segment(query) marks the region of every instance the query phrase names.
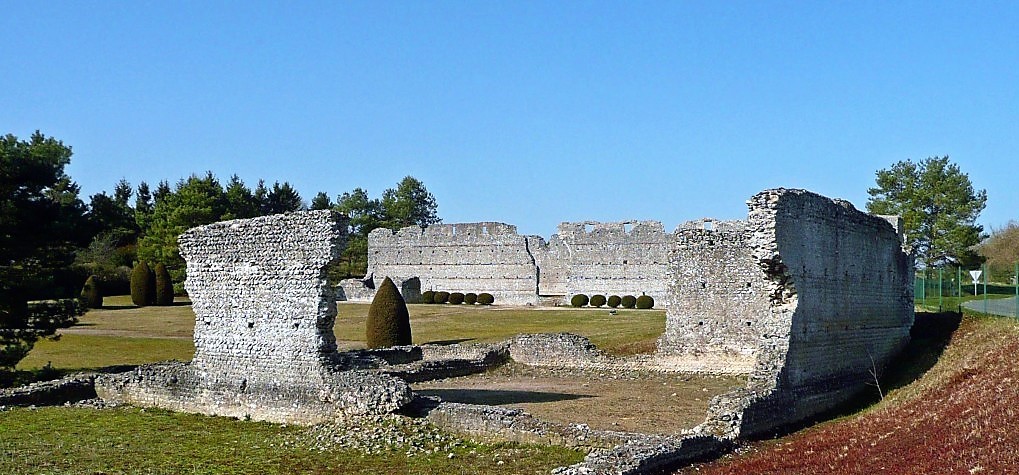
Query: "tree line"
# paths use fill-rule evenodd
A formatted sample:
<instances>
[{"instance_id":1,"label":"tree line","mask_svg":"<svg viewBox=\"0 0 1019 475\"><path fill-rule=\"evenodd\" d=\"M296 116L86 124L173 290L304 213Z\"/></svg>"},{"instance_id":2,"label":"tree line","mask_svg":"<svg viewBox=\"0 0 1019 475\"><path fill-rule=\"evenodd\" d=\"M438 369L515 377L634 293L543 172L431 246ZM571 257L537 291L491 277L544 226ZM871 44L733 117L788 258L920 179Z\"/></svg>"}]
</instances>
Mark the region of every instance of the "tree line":
<instances>
[{"instance_id":1,"label":"tree line","mask_svg":"<svg viewBox=\"0 0 1019 475\"><path fill-rule=\"evenodd\" d=\"M135 187L124 179L115 184L111 195L104 191L90 196L87 205L80 195L80 188L64 170L72 158L72 148L37 131L26 141L9 134L0 138L0 370L14 358L12 351L25 352L28 335L53 335L54 326L32 316L27 301L78 296L88 275L96 275L109 294L128 294L131 269L137 262L166 265L177 293L182 292L186 269L177 245L177 237L191 227L232 219L258 217L310 208L290 183L276 181L270 186L260 179L252 190L235 174L224 184L211 172L180 179L172 186L165 179L152 187L144 180ZM376 227L425 226L439 222L436 200L420 180L408 176L373 200L362 187L337 195L335 202L323 191L311 199L310 209L334 209L350 216L350 243L340 264L330 272L333 277L363 276L367 263L367 234Z\"/></svg>"}]
</instances>

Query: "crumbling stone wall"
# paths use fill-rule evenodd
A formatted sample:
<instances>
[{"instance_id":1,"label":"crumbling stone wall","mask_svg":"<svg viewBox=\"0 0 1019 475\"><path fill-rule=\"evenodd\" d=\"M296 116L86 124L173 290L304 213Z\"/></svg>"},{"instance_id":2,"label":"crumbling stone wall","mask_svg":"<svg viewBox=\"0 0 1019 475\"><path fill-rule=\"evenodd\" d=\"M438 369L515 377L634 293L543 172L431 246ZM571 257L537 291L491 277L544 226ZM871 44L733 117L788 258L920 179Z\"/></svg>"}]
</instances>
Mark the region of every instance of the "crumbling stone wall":
<instances>
[{"instance_id":1,"label":"crumbling stone wall","mask_svg":"<svg viewBox=\"0 0 1019 475\"><path fill-rule=\"evenodd\" d=\"M541 272L538 291L540 295L560 295L571 296L575 294L632 295L639 296L646 293L661 303L665 295L668 236L659 221L638 221L605 223L587 222L561 223L549 242L547 248L547 258L537 260L547 263L549 272Z\"/></svg>"},{"instance_id":2,"label":"crumbling stone wall","mask_svg":"<svg viewBox=\"0 0 1019 475\"><path fill-rule=\"evenodd\" d=\"M368 273L376 284L386 277L403 280L415 277L420 279L420 292L429 290L468 293L491 293L498 303L524 305L537 303L535 265L525 237L517 234L515 226L485 221L484 223L438 224L423 228L415 226L403 228L396 232L381 228L372 231L369 236L369 254Z\"/></svg>"},{"instance_id":3,"label":"crumbling stone wall","mask_svg":"<svg viewBox=\"0 0 1019 475\"><path fill-rule=\"evenodd\" d=\"M350 281L343 284L345 296L360 296L375 283L387 276L395 279L419 277L422 290L442 290L452 292L492 293L498 303L533 305L558 301L578 293L613 295L650 295L660 302L665 295L668 236L660 222L650 221L607 223L586 222L561 224L549 241L537 236L520 236L514 226L500 223L463 223L404 228L396 232L378 228L369 235L369 267L367 284Z\"/></svg>"},{"instance_id":4,"label":"crumbling stone wall","mask_svg":"<svg viewBox=\"0 0 1019 475\"><path fill-rule=\"evenodd\" d=\"M336 313L335 296L326 279L325 267L339 257L345 243L346 218L328 211L311 211L216 223L189 230L178 238L181 253L187 262L188 275L185 284L196 316L194 357L190 364L176 363L145 366L127 374L98 377L97 392L103 399L195 412L282 422L317 422L345 414L390 412L410 401L410 390L404 382L392 377L360 371L344 371L338 360L333 330Z\"/></svg>"}]
</instances>

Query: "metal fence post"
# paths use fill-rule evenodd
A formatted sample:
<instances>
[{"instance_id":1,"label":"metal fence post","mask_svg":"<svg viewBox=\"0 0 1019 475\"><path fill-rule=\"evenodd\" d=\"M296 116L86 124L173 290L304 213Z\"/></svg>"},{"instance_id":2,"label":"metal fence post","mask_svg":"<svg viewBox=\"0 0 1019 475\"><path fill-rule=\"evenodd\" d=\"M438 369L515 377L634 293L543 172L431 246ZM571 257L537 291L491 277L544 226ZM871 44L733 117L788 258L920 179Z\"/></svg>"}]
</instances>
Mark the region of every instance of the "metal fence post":
<instances>
[{"instance_id":1,"label":"metal fence post","mask_svg":"<svg viewBox=\"0 0 1019 475\"><path fill-rule=\"evenodd\" d=\"M939 268L939 288L938 286L939 292L938 291L939 298L939 312L943 311L943 268Z\"/></svg>"},{"instance_id":2,"label":"metal fence post","mask_svg":"<svg viewBox=\"0 0 1019 475\"><path fill-rule=\"evenodd\" d=\"M984 310L984 314L988 313L987 289L987 284L988 278L986 264L981 265L984 279L983 280L983 294Z\"/></svg>"}]
</instances>

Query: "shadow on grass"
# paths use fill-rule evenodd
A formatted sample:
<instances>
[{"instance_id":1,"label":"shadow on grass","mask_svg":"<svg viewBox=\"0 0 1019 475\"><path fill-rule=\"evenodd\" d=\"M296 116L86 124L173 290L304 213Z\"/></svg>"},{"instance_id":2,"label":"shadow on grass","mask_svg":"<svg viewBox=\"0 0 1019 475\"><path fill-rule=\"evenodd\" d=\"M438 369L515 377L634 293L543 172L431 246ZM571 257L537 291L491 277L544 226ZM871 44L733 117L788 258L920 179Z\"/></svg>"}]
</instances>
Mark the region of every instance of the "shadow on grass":
<instances>
[{"instance_id":1,"label":"shadow on grass","mask_svg":"<svg viewBox=\"0 0 1019 475\"><path fill-rule=\"evenodd\" d=\"M477 340L474 338L463 338L461 339L438 340L426 342L423 344L446 346L453 345L469 341Z\"/></svg>"},{"instance_id":2,"label":"shadow on grass","mask_svg":"<svg viewBox=\"0 0 1019 475\"><path fill-rule=\"evenodd\" d=\"M430 389L426 390L415 390L415 395L426 396L435 396L446 402L473 404L496 405L520 403L535 403L552 402L588 398L593 396L579 394L557 393L534 391L504 390L469 389Z\"/></svg>"}]
</instances>

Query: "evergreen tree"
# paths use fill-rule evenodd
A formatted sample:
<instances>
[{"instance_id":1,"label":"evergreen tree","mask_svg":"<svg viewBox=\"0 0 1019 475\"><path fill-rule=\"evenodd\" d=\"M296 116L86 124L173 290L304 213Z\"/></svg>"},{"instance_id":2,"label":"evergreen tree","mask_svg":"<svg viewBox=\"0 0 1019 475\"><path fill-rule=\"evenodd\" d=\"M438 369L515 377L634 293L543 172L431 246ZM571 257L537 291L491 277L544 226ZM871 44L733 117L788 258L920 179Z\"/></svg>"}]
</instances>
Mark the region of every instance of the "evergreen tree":
<instances>
[{"instance_id":1,"label":"evergreen tree","mask_svg":"<svg viewBox=\"0 0 1019 475\"><path fill-rule=\"evenodd\" d=\"M160 306L169 306L173 304L174 300L174 292L172 280L166 266L162 263L157 263L154 269L154 275L155 305Z\"/></svg>"},{"instance_id":2,"label":"evergreen tree","mask_svg":"<svg viewBox=\"0 0 1019 475\"><path fill-rule=\"evenodd\" d=\"M226 212L222 219L237 219L254 217L259 215L259 205L256 201L252 192L237 175L233 175L225 188Z\"/></svg>"},{"instance_id":3,"label":"evergreen tree","mask_svg":"<svg viewBox=\"0 0 1019 475\"><path fill-rule=\"evenodd\" d=\"M103 304L103 296L102 289L97 276L95 275L91 275L87 279L82 290L81 295L85 302L88 308L97 309L102 308Z\"/></svg>"},{"instance_id":4,"label":"evergreen tree","mask_svg":"<svg viewBox=\"0 0 1019 475\"><path fill-rule=\"evenodd\" d=\"M433 195L427 190L422 182L408 175L399 183L395 189L388 189L384 191L381 204L386 218L386 227L395 230L403 227L415 225L423 227L440 222L437 213L437 204Z\"/></svg>"},{"instance_id":5,"label":"evergreen tree","mask_svg":"<svg viewBox=\"0 0 1019 475\"><path fill-rule=\"evenodd\" d=\"M908 160L898 162L890 168L877 171L877 186L868 190L870 197L866 209L871 213L885 215L898 215L902 217L906 244L914 253L919 264L928 269L949 262L971 265L979 261L971 248L980 242L983 228L974 222L986 205L987 195L985 190L975 190L968 176L946 157L930 157L917 163Z\"/></svg>"},{"instance_id":6,"label":"evergreen tree","mask_svg":"<svg viewBox=\"0 0 1019 475\"><path fill-rule=\"evenodd\" d=\"M268 207L268 214L277 214L301 210L304 209L303 202L300 196L292 186L287 181L282 184L275 182L267 197Z\"/></svg>"},{"instance_id":7,"label":"evergreen tree","mask_svg":"<svg viewBox=\"0 0 1019 475\"><path fill-rule=\"evenodd\" d=\"M324 192L318 192L311 202L310 209L315 210L324 210L332 208L334 206L328 195Z\"/></svg>"},{"instance_id":8,"label":"evergreen tree","mask_svg":"<svg viewBox=\"0 0 1019 475\"><path fill-rule=\"evenodd\" d=\"M151 276L152 272L149 267L143 260L136 264L131 274L131 298L134 305L141 307L153 304L155 291Z\"/></svg>"},{"instance_id":9,"label":"evergreen tree","mask_svg":"<svg viewBox=\"0 0 1019 475\"><path fill-rule=\"evenodd\" d=\"M369 309L366 325L366 343L369 348L378 348L407 345L411 345L411 331L409 319L409 313L405 301L390 278L386 277L378 289Z\"/></svg>"}]
</instances>

